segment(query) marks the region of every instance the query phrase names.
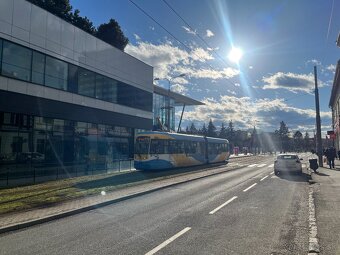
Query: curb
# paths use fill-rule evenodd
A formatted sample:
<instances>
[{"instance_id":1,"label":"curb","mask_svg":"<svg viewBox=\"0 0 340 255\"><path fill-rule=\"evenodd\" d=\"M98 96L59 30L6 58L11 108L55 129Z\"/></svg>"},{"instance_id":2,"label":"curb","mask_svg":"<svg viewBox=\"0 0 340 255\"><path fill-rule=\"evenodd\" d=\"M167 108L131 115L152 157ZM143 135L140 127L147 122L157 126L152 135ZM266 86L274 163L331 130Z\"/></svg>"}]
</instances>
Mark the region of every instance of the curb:
<instances>
[{"instance_id":1,"label":"curb","mask_svg":"<svg viewBox=\"0 0 340 255\"><path fill-rule=\"evenodd\" d=\"M9 226L0 228L0 234L6 233L12 231L18 230L40 224L70 216L96 209L103 207L123 201L140 196L152 193L153 192L183 184L188 183L192 181L199 180L208 177L217 175L236 170L244 167L238 167L224 171L194 178L174 183L141 192L125 196L111 200L88 206L80 208L65 212L60 213L42 218Z\"/></svg>"}]
</instances>

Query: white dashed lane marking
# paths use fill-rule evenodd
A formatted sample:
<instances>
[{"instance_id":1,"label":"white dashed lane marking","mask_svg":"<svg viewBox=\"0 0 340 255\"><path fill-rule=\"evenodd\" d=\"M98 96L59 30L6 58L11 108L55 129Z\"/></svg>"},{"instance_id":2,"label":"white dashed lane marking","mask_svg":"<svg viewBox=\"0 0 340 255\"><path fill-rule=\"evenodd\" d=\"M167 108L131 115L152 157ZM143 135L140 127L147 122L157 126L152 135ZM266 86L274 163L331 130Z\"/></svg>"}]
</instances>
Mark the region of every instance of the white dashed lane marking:
<instances>
[{"instance_id":1,"label":"white dashed lane marking","mask_svg":"<svg viewBox=\"0 0 340 255\"><path fill-rule=\"evenodd\" d=\"M185 228L179 232L162 243L150 251L145 254L146 255L152 255L154 254L172 242L179 237L184 234L192 228L189 227L187 227Z\"/></svg>"},{"instance_id":2,"label":"white dashed lane marking","mask_svg":"<svg viewBox=\"0 0 340 255\"><path fill-rule=\"evenodd\" d=\"M233 197L221 205L210 212L208 213L210 214L214 214L214 213L222 208L237 198L237 196L235 196Z\"/></svg>"},{"instance_id":3,"label":"white dashed lane marking","mask_svg":"<svg viewBox=\"0 0 340 255\"><path fill-rule=\"evenodd\" d=\"M274 167L274 164L272 164L267 167L269 168Z\"/></svg>"},{"instance_id":4,"label":"white dashed lane marking","mask_svg":"<svg viewBox=\"0 0 340 255\"><path fill-rule=\"evenodd\" d=\"M252 167L258 166L257 165L257 164L252 164L247 166L251 168Z\"/></svg>"},{"instance_id":5,"label":"white dashed lane marking","mask_svg":"<svg viewBox=\"0 0 340 255\"><path fill-rule=\"evenodd\" d=\"M256 166L259 167L257 168L263 167L268 164L260 164Z\"/></svg>"},{"instance_id":6,"label":"white dashed lane marking","mask_svg":"<svg viewBox=\"0 0 340 255\"><path fill-rule=\"evenodd\" d=\"M245 192L257 185L257 183L255 183L253 184L244 190L242 191Z\"/></svg>"},{"instance_id":7,"label":"white dashed lane marking","mask_svg":"<svg viewBox=\"0 0 340 255\"><path fill-rule=\"evenodd\" d=\"M262 181L268 177L268 175L266 176L259 180Z\"/></svg>"}]
</instances>

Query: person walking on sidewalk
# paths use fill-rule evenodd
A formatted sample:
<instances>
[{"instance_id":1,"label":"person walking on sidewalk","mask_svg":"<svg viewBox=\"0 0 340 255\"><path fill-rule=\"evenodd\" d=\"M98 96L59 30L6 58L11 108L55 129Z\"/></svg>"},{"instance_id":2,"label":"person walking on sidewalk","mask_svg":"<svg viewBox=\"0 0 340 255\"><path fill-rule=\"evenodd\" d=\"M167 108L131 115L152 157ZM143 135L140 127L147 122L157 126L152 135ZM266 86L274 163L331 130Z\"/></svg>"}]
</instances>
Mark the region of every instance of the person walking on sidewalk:
<instances>
[{"instance_id":1,"label":"person walking on sidewalk","mask_svg":"<svg viewBox=\"0 0 340 255\"><path fill-rule=\"evenodd\" d=\"M309 157L309 168L313 170L315 172L313 173L318 173L317 170L319 166L318 161L318 157L313 149L312 151L311 149L311 153L312 153Z\"/></svg>"},{"instance_id":2,"label":"person walking on sidewalk","mask_svg":"<svg viewBox=\"0 0 340 255\"><path fill-rule=\"evenodd\" d=\"M326 152L326 155L330 169L333 168L335 168L334 159L335 161L336 155L336 151L334 147L330 147Z\"/></svg>"}]
</instances>

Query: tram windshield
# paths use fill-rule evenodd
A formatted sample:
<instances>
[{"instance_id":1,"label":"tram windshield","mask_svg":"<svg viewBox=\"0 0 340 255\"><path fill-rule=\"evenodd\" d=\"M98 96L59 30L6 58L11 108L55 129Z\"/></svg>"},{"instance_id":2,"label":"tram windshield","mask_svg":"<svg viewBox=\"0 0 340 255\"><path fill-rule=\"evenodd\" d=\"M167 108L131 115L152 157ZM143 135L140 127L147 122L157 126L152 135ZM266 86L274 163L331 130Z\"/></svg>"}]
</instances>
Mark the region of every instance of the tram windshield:
<instances>
[{"instance_id":1,"label":"tram windshield","mask_svg":"<svg viewBox=\"0 0 340 255\"><path fill-rule=\"evenodd\" d=\"M135 150L135 154L149 154L150 138L148 137L141 136L136 138Z\"/></svg>"}]
</instances>

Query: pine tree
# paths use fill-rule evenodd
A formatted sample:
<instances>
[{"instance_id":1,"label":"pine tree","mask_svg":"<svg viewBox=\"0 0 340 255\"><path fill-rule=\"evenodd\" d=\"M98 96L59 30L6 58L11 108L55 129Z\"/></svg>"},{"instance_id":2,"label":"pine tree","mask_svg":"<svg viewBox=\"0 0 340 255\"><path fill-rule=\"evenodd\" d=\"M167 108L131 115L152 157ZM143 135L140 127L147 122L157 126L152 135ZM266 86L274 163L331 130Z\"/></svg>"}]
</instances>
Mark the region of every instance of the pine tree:
<instances>
[{"instance_id":1,"label":"pine tree","mask_svg":"<svg viewBox=\"0 0 340 255\"><path fill-rule=\"evenodd\" d=\"M194 123L191 123L191 125L189 129L190 134L197 134L198 132L197 128L195 127Z\"/></svg>"},{"instance_id":2,"label":"pine tree","mask_svg":"<svg viewBox=\"0 0 340 255\"><path fill-rule=\"evenodd\" d=\"M289 149L288 146L289 139L288 134L289 134L289 130L284 121L281 121L279 130L276 130L275 132L281 144L281 151L287 151Z\"/></svg>"},{"instance_id":3,"label":"pine tree","mask_svg":"<svg viewBox=\"0 0 340 255\"><path fill-rule=\"evenodd\" d=\"M222 121L221 128L219 133L219 137L225 139L227 138L227 131L226 127L225 127L223 122Z\"/></svg>"},{"instance_id":4,"label":"pine tree","mask_svg":"<svg viewBox=\"0 0 340 255\"><path fill-rule=\"evenodd\" d=\"M208 132L207 127L206 129L205 123L204 123L201 130L200 129L200 134L204 136L207 136Z\"/></svg>"},{"instance_id":5,"label":"pine tree","mask_svg":"<svg viewBox=\"0 0 340 255\"><path fill-rule=\"evenodd\" d=\"M234 126L232 121L232 119L229 123L228 127L226 131L226 135L227 139L231 142L234 142L235 140L235 133Z\"/></svg>"},{"instance_id":6,"label":"pine tree","mask_svg":"<svg viewBox=\"0 0 340 255\"><path fill-rule=\"evenodd\" d=\"M211 119L210 120L208 126L207 132L207 136L212 137L217 137L216 130L216 128L213 123Z\"/></svg>"}]
</instances>

